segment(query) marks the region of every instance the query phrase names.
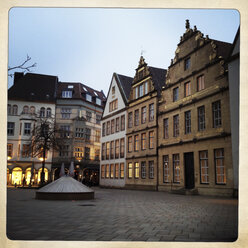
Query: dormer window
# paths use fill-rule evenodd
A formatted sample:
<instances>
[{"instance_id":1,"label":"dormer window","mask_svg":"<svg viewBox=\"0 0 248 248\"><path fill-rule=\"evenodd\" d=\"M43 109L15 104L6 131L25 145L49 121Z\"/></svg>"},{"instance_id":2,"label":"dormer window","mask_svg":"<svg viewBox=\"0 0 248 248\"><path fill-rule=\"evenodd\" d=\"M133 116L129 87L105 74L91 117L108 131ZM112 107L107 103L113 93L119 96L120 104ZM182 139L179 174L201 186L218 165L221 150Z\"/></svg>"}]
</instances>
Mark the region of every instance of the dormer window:
<instances>
[{"instance_id":1,"label":"dormer window","mask_svg":"<svg viewBox=\"0 0 248 248\"><path fill-rule=\"evenodd\" d=\"M112 89L112 95L116 94L115 93L115 86L113 86Z\"/></svg>"},{"instance_id":2,"label":"dormer window","mask_svg":"<svg viewBox=\"0 0 248 248\"><path fill-rule=\"evenodd\" d=\"M87 89L83 86L84 91L88 92L87 91Z\"/></svg>"},{"instance_id":3,"label":"dormer window","mask_svg":"<svg viewBox=\"0 0 248 248\"><path fill-rule=\"evenodd\" d=\"M148 92L148 82L145 82L144 85L145 93L143 94L147 94Z\"/></svg>"},{"instance_id":4,"label":"dormer window","mask_svg":"<svg viewBox=\"0 0 248 248\"><path fill-rule=\"evenodd\" d=\"M86 94L86 100L90 102L92 102L92 96L88 94Z\"/></svg>"},{"instance_id":5,"label":"dormer window","mask_svg":"<svg viewBox=\"0 0 248 248\"><path fill-rule=\"evenodd\" d=\"M96 98L96 103L97 105L101 105L101 100L98 98Z\"/></svg>"},{"instance_id":6,"label":"dormer window","mask_svg":"<svg viewBox=\"0 0 248 248\"><path fill-rule=\"evenodd\" d=\"M190 57L186 59L185 60L184 69L187 70L190 68Z\"/></svg>"},{"instance_id":7,"label":"dormer window","mask_svg":"<svg viewBox=\"0 0 248 248\"><path fill-rule=\"evenodd\" d=\"M72 98L72 91L62 91L62 97L65 98Z\"/></svg>"}]
</instances>

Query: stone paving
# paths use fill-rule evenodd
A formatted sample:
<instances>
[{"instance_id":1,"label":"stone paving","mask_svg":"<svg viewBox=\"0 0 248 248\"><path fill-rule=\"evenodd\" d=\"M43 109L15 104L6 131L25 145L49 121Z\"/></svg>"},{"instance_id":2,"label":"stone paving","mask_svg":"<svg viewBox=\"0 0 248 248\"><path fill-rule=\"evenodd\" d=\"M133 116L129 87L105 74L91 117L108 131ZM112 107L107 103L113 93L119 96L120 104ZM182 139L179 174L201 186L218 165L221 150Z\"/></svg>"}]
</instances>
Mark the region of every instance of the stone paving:
<instances>
[{"instance_id":1,"label":"stone paving","mask_svg":"<svg viewBox=\"0 0 248 248\"><path fill-rule=\"evenodd\" d=\"M9 188L7 191L7 237L12 240L68 240L91 241L201 241L228 242L237 240L238 218L238 200L230 198L223 198L200 196L176 195L163 192L105 189L95 187L95 199L82 201L57 201L35 200L35 189L21 189Z\"/></svg>"}]
</instances>

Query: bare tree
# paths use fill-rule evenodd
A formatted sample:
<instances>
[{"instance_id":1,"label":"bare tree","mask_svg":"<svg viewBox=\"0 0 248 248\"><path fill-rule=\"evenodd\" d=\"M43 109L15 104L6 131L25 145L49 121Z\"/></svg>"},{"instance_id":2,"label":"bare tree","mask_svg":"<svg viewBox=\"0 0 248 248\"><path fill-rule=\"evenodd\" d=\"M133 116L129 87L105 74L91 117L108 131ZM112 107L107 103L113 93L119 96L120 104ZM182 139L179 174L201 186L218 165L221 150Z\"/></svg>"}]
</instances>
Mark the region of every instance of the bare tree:
<instances>
[{"instance_id":1,"label":"bare tree","mask_svg":"<svg viewBox=\"0 0 248 248\"><path fill-rule=\"evenodd\" d=\"M31 149L32 157L38 157L42 158L42 164L41 181L41 185L44 185L45 181L45 175L44 171L45 167L46 157L49 151L58 150L61 148L62 144L61 139L58 138L58 133L59 135L60 131L56 125L55 120L55 118L51 117L44 117L39 114L40 117L37 118L34 126L32 132L32 136L30 139L30 145Z\"/></svg>"},{"instance_id":2,"label":"bare tree","mask_svg":"<svg viewBox=\"0 0 248 248\"><path fill-rule=\"evenodd\" d=\"M31 59L32 58L27 55L27 57L25 61L21 64L13 67L8 67L8 72L8 76L13 77L14 73L9 73L9 72L17 69L22 70L22 72L26 72L26 71L30 72L30 69L36 67L37 65L38 64L34 63L30 65L28 65L28 63Z\"/></svg>"}]
</instances>

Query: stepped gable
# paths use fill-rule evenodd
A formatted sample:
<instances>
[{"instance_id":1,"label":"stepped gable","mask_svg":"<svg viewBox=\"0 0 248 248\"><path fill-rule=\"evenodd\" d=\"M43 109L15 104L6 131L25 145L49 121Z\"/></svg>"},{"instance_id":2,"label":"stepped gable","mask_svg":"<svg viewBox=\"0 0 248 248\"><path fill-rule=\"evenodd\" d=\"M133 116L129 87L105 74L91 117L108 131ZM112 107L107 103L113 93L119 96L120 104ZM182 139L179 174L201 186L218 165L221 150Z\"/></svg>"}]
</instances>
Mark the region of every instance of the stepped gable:
<instances>
[{"instance_id":1,"label":"stepped gable","mask_svg":"<svg viewBox=\"0 0 248 248\"><path fill-rule=\"evenodd\" d=\"M16 72L14 76L14 84L8 91L8 99L11 100L21 100L28 101L45 102L54 103L56 98L56 91L58 80L57 76L53 76L40 74L29 73L23 74L25 73Z\"/></svg>"}]
</instances>

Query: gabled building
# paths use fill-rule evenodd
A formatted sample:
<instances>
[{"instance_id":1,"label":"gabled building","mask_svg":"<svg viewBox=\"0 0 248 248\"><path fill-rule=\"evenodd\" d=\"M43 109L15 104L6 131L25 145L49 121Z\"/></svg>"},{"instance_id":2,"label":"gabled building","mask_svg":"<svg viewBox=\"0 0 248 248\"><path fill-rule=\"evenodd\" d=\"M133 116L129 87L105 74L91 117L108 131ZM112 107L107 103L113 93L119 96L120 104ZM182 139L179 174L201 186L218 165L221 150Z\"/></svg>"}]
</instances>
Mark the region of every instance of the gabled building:
<instances>
[{"instance_id":1,"label":"gabled building","mask_svg":"<svg viewBox=\"0 0 248 248\"><path fill-rule=\"evenodd\" d=\"M25 185L29 185L31 177L31 169L35 175L32 178L32 183L37 184L40 182L41 176L42 158L32 158L30 151L30 143L31 133L38 117L50 117L55 116L56 90L58 82L58 77L53 76L29 73L25 74L16 72L14 76L14 84L8 91L8 114L7 133L8 137L7 146L7 154L8 158L7 167L7 185L19 185L23 184L23 180L25 176ZM52 160L52 151L47 153L45 172L45 181L51 180L50 176Z\"/></svg>"},{"instance_id":2,"label":"gabled building","mask_svg":"<svg viewBox=\"0 0 248 248\"><path fill-rule=\"evenodd\" d=\"M103 114L101 123L102 129L101 146L102 144L101 160L100 185L104 187L110 187L121 188L125 186L126 172L126 148L126 132L127 108L131 85L133 78L114 73L111 81Z\"/></svg>"},{"instance_id":3,"label":"gabled building","mask_svg":"<svg viewBox=\"0 0 248 248\"><path fill-rule=\"evenodd\" d=\"M100 151L100 143L101 127L100 123L106 99L103 91L97 91L81 83L59 82L58 85L56 103L56 123L62 132L59 138L63 140L64 146L58 151L54 151L53 158L53 178L58 178L61 165L63 162L67 171L72 160L74 162L75 170L75 178L79 180L84 178L87 183L92 177L95 184L99 179Z\"/></svg>"},{"instance_id":4,"label":"gabled building","mask_svg":"<svg viewBox=\"0 0 248 248\"><path fill-rule=\"evenodd\" d=\"M232 45L228 43L211 39L207 35L206 37L195 27L191 29L188 19L186 22L186 30L181 39L176 49L175 56L168 69L165 86L162 90L161 99L159 105L158 127L160 134L158 138L159 187L159 190L205 194L222 195L232 195L234 182L233 175L230 117L229 88L227 74L227 65L226 61L231 49Z\"/></svg>"},{"instance_id":5,"label":"gabled building","mask_svg":"<svg viewBox=\"0 0 248 248\"><path fill-rule=\"evenodd\" d=\"M127 130L126 137L127 143L126 150L127 148L126 157L127 169L126 188L135 189L157 190L158 186L158 179L157 140L159 135L158 126L158 101L162 88L165 84L166 76L166 70L149 66L147 64L142 55L132 83L128 102L127 117Z\"/></svg>"}]
</instances>

